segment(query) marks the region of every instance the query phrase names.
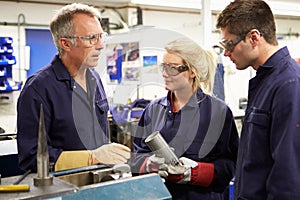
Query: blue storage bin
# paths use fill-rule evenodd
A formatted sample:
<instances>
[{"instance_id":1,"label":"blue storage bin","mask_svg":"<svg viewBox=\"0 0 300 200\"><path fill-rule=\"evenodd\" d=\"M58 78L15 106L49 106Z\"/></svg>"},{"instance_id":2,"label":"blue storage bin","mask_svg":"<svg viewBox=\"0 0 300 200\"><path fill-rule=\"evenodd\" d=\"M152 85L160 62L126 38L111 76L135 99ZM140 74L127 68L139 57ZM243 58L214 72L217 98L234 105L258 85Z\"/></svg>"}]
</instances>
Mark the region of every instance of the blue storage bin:
<instances>
[{"instance_id":1,"label":"blue storage bin","mask_svg":"<svg viewBox=\"0 0 300 200\"><path fill-rule=\"evenodd\" d=\"M0 56L0 65L12 65L16 64L16 61L15 56L11 55L4 55Z\"/></svg>"},{"instance_id":2,"label":"blue storage bin","mask_svg":"<svg viewBox=\"0 0 300 200\"><path fill-rule=\"evenodd\" d=\"M13 52L13 47L11 46L0 46L0 54L12 54Z\"/></svg>"},{"instance_id":3,"label":"blue storage bin","mask_svg":"<svg viewBox=\"0 0 300 200\"><path fill-rule=\"evenodd\" d=\"M6 77L7 75L7 71L6 67L3 67L2 70L0 66L0 77Z\"/></svg>"},{"instance_id":4,"label":"blue storage bin","mask_svg":"<svg viewBox=\"0 0 300 200\"><path fill-rule=\"evenodd\" d=\"M16 64L16 61L15 56L11 55L7 55L6 57L8 65L12 65Z\"/></svg>"},{"instance_id":5,"label":"blue storage bin","mask_svg":"<svg viewBox=\"0 0 300 200\"><path fill-rule=\"evenodd\" d=\"M1 82L0 83L0 92L5 92L16 91L21 89L21 84L22 83L18 82L8 79L5 80Z\"/></svg>"},{"instance_id":6,"label":"blue storage bin","mask_svg":"<svg viewBox=\"0 0 300 200\"><path fill-rule=\"evenodd\" d=\"M9 43L9 45L13 43L13 41L12 37L0 37L0 44L1 46L8 45Z\"/></svg>"},{"instance_id":7,"label":"blue storage bin","mask_svg":"<svg viewBox=\"0 0 300 200\"><path fill-rule=\"evenodd\" d=\"M13 54L13 46L12 48L13 38L11 37L0 37L0 93L3 92L7 92L19 90L21 89L21 83L17 82L12 79L12 66L17 63L16 62L16 58Z\"/></svg>"},{"instance_id":8,"label":"blue storage bin","mask_svg":"<svg viewBox=\"0 0 300 200\"><path fill-rule=\"evenodd\" d=\"M4 55L0 55L0 65L7 65L6 56Z\"/></svg>"}]
</instances>

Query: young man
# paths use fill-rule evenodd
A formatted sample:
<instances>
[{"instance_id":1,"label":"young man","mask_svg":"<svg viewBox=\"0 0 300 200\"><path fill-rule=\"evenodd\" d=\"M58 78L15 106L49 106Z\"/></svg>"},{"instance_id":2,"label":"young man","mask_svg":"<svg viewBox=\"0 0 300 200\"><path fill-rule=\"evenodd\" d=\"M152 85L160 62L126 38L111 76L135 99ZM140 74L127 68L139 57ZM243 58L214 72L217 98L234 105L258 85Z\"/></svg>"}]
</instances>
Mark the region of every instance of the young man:
<instances>
[{"instance_id":1,"label":"young man","mask_svg":"<svg viewBox=\"0 0 300 200\"><path fill-rule=\"evenodd\" d=\"M287 47L279 48L276 36L276 28L273 14L269 6L263 0L236 0L228 5L218 16L216 27L221 29L223 40L221 43L225 49L224 55L229 57L235 64L237 69L243 70L250 66L257 71L256 76L249 81L248 102L241 134L235 182L235 199L300 199L300 191L297 187L300 183L300 71L300 67L291 57Z\"/></svg>"}]
</instances>

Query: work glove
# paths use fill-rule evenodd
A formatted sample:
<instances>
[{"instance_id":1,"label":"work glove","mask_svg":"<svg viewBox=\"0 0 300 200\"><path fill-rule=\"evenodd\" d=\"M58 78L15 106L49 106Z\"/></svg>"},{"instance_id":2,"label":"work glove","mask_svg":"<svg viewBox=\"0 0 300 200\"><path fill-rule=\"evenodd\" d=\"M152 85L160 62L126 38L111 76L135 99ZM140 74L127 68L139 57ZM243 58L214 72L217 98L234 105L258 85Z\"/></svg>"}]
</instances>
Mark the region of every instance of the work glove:
<instances>
[{"instance_id":1,"label":"work glove","mask_svg":"<svg viewBox=\"0 0 300 200\"><path fill-rule=\"evenodd\" d=\"M149 173L153 172L158 173L160 166L165 163L165 159L161 157L159 157L154 154L154 155L151 156L146 158L140 168L139 172L140 174Z\"/></svg>"},{"instance_id":2,"label":"work glove","mask_svg":"<svg viewBox=\"0 0 300 200\"><path fill-rule=\"evenodd\" d=\"M75 168L84 167L89 165L89 162L90 152L86 150L79 150L77 151L65 151L61 152L61 153L55 164L54 169L56 171L64 170L69 169Z\"/></svg>"},{"instance_id":3,"label":"work glove","mask_svg":"<svg viewBox=\"0 0 300 200\"><path fill-rule=\"evenodd\" d=\"M130 160L130 148L121 144L115 143L111 143L103 145L102 146L96 149L91 151L90 155L89 162L90 165L99 164L121 164L126 163L129 158Z\"/></svg>"},{"instance_id":4,"label":"work glove","mask_svg":"<svg viewBox=\"0 0 300 200\"><path fill-rule=\"evenodd\" d=\"M188 184L197 185L201 186L206 187L210 185L213 179L214 175L214 165L210 163L197 162L192 160L185 157L182 157L178 160L180 160L181 164L177 165L168 164L164 164L160 165L159 171L158 174L163 178L167 179L168 181L180 184Z\"/></svg>"}]
</instances>

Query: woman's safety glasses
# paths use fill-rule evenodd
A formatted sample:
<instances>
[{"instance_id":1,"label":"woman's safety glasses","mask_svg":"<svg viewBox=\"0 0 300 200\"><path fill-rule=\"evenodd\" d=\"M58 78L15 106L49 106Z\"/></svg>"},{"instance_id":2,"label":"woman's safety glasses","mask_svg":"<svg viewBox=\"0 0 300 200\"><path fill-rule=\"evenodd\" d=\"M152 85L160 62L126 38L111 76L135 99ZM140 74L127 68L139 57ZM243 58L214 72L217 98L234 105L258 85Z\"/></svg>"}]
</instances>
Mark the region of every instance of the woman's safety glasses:
<instances>
[{"instance_id":1,"label":"woman's safety glasses","mask_svg":"<svg viewBox=\"0 0 300 200\"><path fill-rule=\"evenodd\" d=\"M165 63L161 63L159 66L160 69L162 73L163 72L165 71L168 75L172 76L176 76L181 73L188 70L189 69L188 66L180 65L181 64Z\"/></svg>"}]
</instances>

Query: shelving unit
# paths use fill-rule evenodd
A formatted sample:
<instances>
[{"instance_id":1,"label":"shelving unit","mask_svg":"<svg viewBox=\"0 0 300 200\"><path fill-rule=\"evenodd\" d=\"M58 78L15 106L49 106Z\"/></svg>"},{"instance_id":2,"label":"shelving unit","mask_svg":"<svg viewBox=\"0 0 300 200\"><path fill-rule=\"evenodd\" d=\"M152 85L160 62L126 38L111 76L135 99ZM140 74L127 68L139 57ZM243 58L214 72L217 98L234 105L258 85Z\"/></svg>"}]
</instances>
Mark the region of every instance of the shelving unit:
<instances>
[{"instance_id":1,"label":"shelving unit","mask_svg":"<svg viewBox=\"0 0 300 200\"><path fill-rule=\"evenodd\" d=\"M12 68L15 63L16 65L16 60L14 55L13 54L13 46L12 48L13 39L10 37L0 37L0 103L7 103L11 102L11 96L12 98L11 92L16 91L21 89L21 83L13 80L12 75Z\"/></svg>"}]
</instances>

